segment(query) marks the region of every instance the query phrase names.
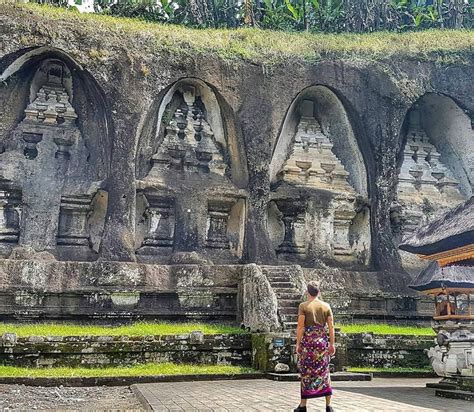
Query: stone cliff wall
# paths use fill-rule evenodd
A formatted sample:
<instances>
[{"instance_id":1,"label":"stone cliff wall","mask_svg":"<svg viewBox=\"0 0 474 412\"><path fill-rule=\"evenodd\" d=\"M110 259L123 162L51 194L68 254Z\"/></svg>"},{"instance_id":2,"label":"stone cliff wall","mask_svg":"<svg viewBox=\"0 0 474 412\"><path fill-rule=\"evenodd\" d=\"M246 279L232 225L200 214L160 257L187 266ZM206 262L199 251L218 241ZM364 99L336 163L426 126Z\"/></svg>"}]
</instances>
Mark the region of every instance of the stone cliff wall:
<instances>
[{"instance_id":1,"label":"stone cliff wall","mask_svg":"<svg viewBox=\"0 0 474 412\"><path fill-rule=\"evenodd\" d=\"M309 268L377 273L381 290L395 278L401 291L409 281L404 270L413 271L423 265L398 254L396 242L426 220L472 194L474 141L472 127L474 96L472 54L454 63L443 63L426 56L418 61L405 58L375 61L355 56L339 56L267 66L247 60L173 50L173 46L156 45L151 34L88 22L78 25L66 19L49 21L43 16L18 8L7 8L2 12L0 34L0 194L3 209L0 221L0 253L6 258L74 260L87 261L103 260L166 264L298 263Z\"/></svg>"}]
</instances>

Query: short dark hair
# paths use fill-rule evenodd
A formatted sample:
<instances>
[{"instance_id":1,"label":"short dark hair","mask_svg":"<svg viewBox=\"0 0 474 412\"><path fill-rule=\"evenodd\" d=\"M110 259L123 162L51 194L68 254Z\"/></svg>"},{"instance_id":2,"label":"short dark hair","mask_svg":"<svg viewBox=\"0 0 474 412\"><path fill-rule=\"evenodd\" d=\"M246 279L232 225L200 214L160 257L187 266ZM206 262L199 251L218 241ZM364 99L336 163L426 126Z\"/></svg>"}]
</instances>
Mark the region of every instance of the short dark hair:
<instances>
[{"instance_id":1,"label":"short dark hair","mask_svg":"<svg viewBox=\"0 0 474 412\"><path fill-rule=\"evenodd\" d=\"M316 281L309 281L307 285L307 290L310 295L315 297L319 294L320 290L319 285Z\"/></svg>"}]
</instances>

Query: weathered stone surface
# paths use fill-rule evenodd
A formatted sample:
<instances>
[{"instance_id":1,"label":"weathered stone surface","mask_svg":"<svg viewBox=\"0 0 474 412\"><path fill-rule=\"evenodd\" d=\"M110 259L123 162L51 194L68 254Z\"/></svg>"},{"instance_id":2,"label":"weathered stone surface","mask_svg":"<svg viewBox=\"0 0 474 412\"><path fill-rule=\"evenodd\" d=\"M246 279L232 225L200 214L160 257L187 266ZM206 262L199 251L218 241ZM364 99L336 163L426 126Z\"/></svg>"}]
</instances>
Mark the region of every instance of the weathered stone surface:
<instances>
[{"instance_id":1,"label":"weathered stone surface","mask_svg":"<svg viewBox=\"0 0 474 412\"><path fill-rule=\"evenodd\" d=\"M14 320L46 318L74 319L93 318L105 318L117 320L131 318L168 319L199 319L240 321L242 304L238 289L241 279L241 267L228 265L203 267L198 265L166 266L113 262L68 262L0 259L0 270L5 274L0 295L0 316L4 319Z\"/></svg>"},{"instance_id":2,"label":"weathered stone surface","mask_svg":"<svg viewBox=\"0 0 474 412\"><path fill-rule=\"evenodd\" d=\"M434 337L424 336L388 335L377 335L368 333L366 334L353 334L342 337L340 344L346 348L347 352L347 358L350 366L365 367L388 368L394 368L398 367L407 368L425 368L430 365L425 352L433 343Z\"/></svg>"},{"instance_id":3,"label":"weathered stone surface","mask_svg":"<svg viewBox=\"0 0 474 412\"><path fill-rule=\"evenodd\" d=\"M124 366L142 363L161 362L250 365L251 357L251 339L249 334L225 335L204 335L200 332L193 332L188 335L180 335L135 337L123 336L104 337L100 336L96 337L84 336L56 338L44 337L18 338L14 340L4 334L0 340L0 363L10 365L33 367L71 366L105 367L110 366Z\"/></svg>"},{"instance_id":4,"label":"weathered stone surface","mask_svg":"<svg viewBox=\"0 0 474 412\"><path fill-rule=\"evenodd\" d=\"M254 333L252 336L252 366L256 369L265 372L276 372L276 369L286 369L283 365L288 366L290 371L296 371L296 365L295 358L292 347L292 339L288 333ZM288 370L282 371L287 372Z\"/></svg>"},{"instance_id":5,"label":"weathered stone surface","mask_svg":"<svg viewBox=\"0 0 474 412\"><path fill-rule=\"evenodd\" d=\"M242 324L251 331L268 332L278 330L280 325L277 312L278 304L276 296L267 278L263 273L260 267L254 264L250 264L243 267L243 278L242 282L243 294L243 317Z\"/></svg>"},{"instance_id":6,"label":"weathered stone surface","mask_svg":"<svg viewBox=\"0 0 474 412\"><path fill-rule=\"evenodd\" d=\"M291 371L289 365L282 363L277 363L275 366L274 371L277 373L283 373Z\"/></svg>"}]
</instances>

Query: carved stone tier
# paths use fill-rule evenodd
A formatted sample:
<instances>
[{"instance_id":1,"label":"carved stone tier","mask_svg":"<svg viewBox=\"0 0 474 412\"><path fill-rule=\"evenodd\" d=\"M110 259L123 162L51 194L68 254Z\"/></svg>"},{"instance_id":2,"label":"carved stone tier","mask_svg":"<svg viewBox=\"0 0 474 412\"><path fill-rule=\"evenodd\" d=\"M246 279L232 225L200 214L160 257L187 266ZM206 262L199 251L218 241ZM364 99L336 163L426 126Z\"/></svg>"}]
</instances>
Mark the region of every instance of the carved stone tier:
<instances>
[{"instance_id":1,"label":"carved stone tier","mask_svg":"<svg viewBox=\"0 0 474 412\"><path fill-rule=\"evenodd\" d=\"M20 125L22 132L22 138L25 143L24 153L27 158L34 159L38 155L37 144L43 139L44 131L49 127L54 127L55 131L53 139L57 146L56 158L64 158L68 159L70 156L69 150L79 136L75 123L78 116L70 102L70 98L66 89L63 83L64 69L63 65L58 62L56 63L50 63L47 69L46 79L46 83L42 85L36 94L36 98L29 104L25 110L25 118Z\"/></svg>"},{"instance_id":2,"label":"carved stone tier","mask_svg":"<svg viewBox=\"0 0 474 412\"><path fill-rule=\"evenodd\" d=\"M210 125L206 119L205 109L201 101L196 98L196 89L191 86L185 86L182 91L184 101L173 113L172 118L166 126L165 137L157 152L152 158L152 168L150 175L158 175L160 169L169 168L179 170L211 172L224 175L226 167L220 150L216 142Z\"/></svg>"},{"instance_id":3,"label":"carved stone tier","mask_svg":"<svg viewBox=\"0 0 474 412\"><path fill-rule=\"evenodd\" d=\"M293 142L292 150L279 175L279 179L296 185L330 190L347 193L356 193L348 181L349 174L344 168L341 162L333 152L333 145L327 136L323 133L319 122L314 116L313 102L309 100L305 100L301 103L300 110L300 119Z\"/></svg>"},{"instance_id":4,"label":"carved stone tier","mask_svg":"<svg viewBox=\"0 0 474 412\"><path fill-rule=\"evenodd\" d=\"M75 196L62 196L61 201L59 223L58 229L57 244L64 246L85 246L89 247L90 243L90 237L88 223L88 217L91 211L91 206L92 196L88 195L77 195Z\"/></svg>"},{"instance_id":5,"label":"carved stone tier","mask_svg":"<svg viewBox=\"0 0 474 412\"><path fill-rule=\"evenodd\" d=\"M148 193L145 196L148 202L148 206L145 211L146 227L146 233L142 245L137 251L138 254L155 254L158 248L172 248L174 244L175 218L175 199Z\"/></svg>"},{"instance_id":6,"label":"carved stone tier","mask_svg":"<svg viewBox=\"0 0 474 412\"><path fill-rule=\"evenodd\" d=\"M232 206L235 204L235 200L209 200L208 205L207 234L206 239L206 246L210 248L225 249L229 249L230 247L228 235L228 222Z\"/></svg>"}]
</instances>

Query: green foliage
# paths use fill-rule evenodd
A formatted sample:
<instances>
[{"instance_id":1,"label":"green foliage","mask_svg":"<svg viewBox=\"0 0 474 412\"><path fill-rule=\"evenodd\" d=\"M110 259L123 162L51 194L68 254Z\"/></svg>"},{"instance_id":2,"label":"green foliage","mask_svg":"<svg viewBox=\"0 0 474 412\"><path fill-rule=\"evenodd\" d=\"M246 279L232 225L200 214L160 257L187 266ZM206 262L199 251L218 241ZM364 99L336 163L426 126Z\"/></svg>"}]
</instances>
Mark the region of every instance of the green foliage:
<instances>
[{"instance_id":1,"label":"green foliage","mask_svg":"<svg viewBox=\"0 0 474 412\"><path fill-rule=\"evenodd\" d=\"M249 25L270 29L291 31L302 30L329 32L370 32L384 30L398 31L417 30L431 28L472 28L474 17L474 0L380 0L376 2L369 2L362 0L184 0L95 0L95 7L98 12L114 16L138 18L152 22L164 22L172 24L180 24L194 27L233 28ZM32 2L68 7L68 0L32 0ZM81 4L83 0L75 0L76 4Z\"/></svg>"},{"instance_id":2,"label":"green foliage","mask_svg":"<svg viewBox=\"0 0 474 412\"><path fill-rule=\"evenodd\" d=\"M405 326L401 326L388 324L344 324L340 325L335 325L340 328L342 332L347 334L362 333L368 333L394 335L403 335L426 336L435 336L435 333L432 328L428 327Z\"/></svg>"},{"instance_id":3,"label":"green foliage","mask_svg":"<svg viewBox=\"0 0 474 412\"><path fill-rule=\"evenodd\" d=\"M247 367L224 365L201 365L185 364L163 363L151 363L147 364L140 364L128 367L107 367L103 368L67 367L37 368L31 368L8 366L0 366L0 377L10 377L47 378L80 377L120 377L178 375L188 375L217 374L233 375L245 373L251 373L256 372L252 369Z\"/></svg>"},{"instance_id":4,"label":"green foliage","mask_svg":"<svg viewBox=\"0 0 474 412\"><path fill-rule=\"evenodd\" d=\"M19 337L38 336L119 336L125 335L130 336L165 335L170 335L185 334L194 331L200 331L206 334L238 334L246 332L239 328L225 325L217 325L198 323L164 323L138 322L130 325L116 326L85 325L83 324L60 324L46 323L24 324L16 324L0 323L0 334L7 333L16 333Z\"/></svg>"}]
</instances>

